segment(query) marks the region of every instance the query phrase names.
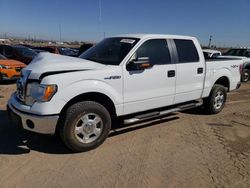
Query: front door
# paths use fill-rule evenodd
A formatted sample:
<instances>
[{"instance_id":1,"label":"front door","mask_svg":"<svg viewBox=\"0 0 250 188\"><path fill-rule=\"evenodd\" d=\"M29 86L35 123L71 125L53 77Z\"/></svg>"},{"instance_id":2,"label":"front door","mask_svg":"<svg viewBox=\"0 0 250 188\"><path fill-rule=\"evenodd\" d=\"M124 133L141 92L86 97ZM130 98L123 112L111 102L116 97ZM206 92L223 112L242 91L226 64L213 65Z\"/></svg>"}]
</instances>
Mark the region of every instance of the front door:
<instances>
[{"instance_id":1,"label":"front door","mask_svg":"<svg viewBox=\"0 0 250 188\"><path fill-rule=\"evenodd\" d=\"M143 111L151 109L165 106L174 104L173 103L175 91L175 83L176 79L175 74L176 68L171 59L168 43L166 39L151 39L146 41L136 50L135 54L131 57L129 62L138 59L148 59L152 67L141 70L128 70L127 65L124 66L123 74L124 76L124 113L126 114Z\"/></svg>"}]
</instances>

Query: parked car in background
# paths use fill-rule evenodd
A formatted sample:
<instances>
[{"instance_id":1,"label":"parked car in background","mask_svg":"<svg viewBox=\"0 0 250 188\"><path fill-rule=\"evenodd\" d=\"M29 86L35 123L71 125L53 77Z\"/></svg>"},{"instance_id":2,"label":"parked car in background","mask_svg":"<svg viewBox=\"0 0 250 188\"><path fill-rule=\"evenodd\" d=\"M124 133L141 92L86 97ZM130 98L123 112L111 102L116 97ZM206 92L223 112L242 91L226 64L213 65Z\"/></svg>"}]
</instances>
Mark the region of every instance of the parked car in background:
<instances>
[{"instance_id":1,"label":"parked car in background","mask_svg":"<svg viewBox=\"0 0 250 188\"><path fill-rule=\"evenodd\" d=\"M222 55L229 56L239 56L246 57L250 58L250 48L233 48L231 49L230 49L225 53Z\"/></svg>"},{"instance_id":2,"label":"parked car in background","mask_svg":"<svg viewBox=\"0 0 250 188\"><path fill-rule=\"evenodd\" d=\"M36 53L47 52L48 52L48 51L40 49L32 48Z\"/></svg>"},{"instance_id":3,"label":"parked car in background","mask_svg":"<svg viewBox=\"0 0 250 188\"><path fill-rule=\"evenodd\" d=\"M59 47L58 49L60 54L63 55L74 57L77 57L78 55L78 50L76 49L64 47Z\"/></svg>"},{"instance_id":4,"label":"parked car in background","mask_svg":"<svg viewBox=\"0 0 250 188\"><path fill-rule=\"evenodd\" d=\"M50 46L44 46L42 47L34 47L33 49L39 52L48 52L56 54L64 55L68 56L77 57L78 53L78 50L76 49L74 49L66 47Z\"/></svg>"},{"instance_id":5,"label":"parked car in background","mask_svg":"<svg viewBox=\"0 0 250 188\"><path fill-rule=\"evenodd\" d=\"M222 53L221 52L217 50L207 49L203 49L203 53L205 58L214 58L222 55Z\"/></svg>"},{"instance_id":6,"label":"parked car in background","mask_svg":"<svg viewBox=\"0 0 250 188\"><path fill-rule=\"evenodd\" d=\"M78 50L78 55L76 56L79 56L87 50L93 46L93 44L89 43L85 43L87 44L82 44L80 47L79 52Z\"/></svg>"},{"instance_id":7,"label":"parked car in background","mask_svg":"<svg viewBox=\"0 0 250 188\"><path fill-rule=\"evenodd\" d=\"M0 81L5 80L11 80L18 79L20 77L20 73L23 67L24 68L26 66L25 64L16 60L8 59L1 54L0 55Z\"/></svg>"},{"instance_id":8,"label":"parked car in background","mask_svg":"<svg viewBox=\"0 0 250 188\"><path fill-rule=\"evenodd\" d=\"M242 59L244 63L243 65L243 69L241 79L242 82L248 82L250 78L250 48L233 48L227 51L227 52L222 55L224 56L228 56L230 58L232 57L236 57Z\"/></svg>"},{"instance_id":9,"label":"parked car in background","mask_svg":"<svg viewBox=\"0 0 250 188\"><path fill-rule=\"evenodd\" d=\"M60 54L60 53L57 47L55 46L41 46L39 47L34 47L32 48L33 50L42 51L48 52L56 54Z\"/></svg>"},{"instance_id":10,"label":"parked car in background","mask_svg":"<svg viewBox=\"0 0 250 188\"><path fill-rule=\"evenodd\" d=\"M37 54L35 51L27 47L19 45L12 45L14 46L8 45L0 45L0 54L4 55L5 57L9 59L13 59L21 62L27 65L28 65Z\"/></svg>"}]
</instances>

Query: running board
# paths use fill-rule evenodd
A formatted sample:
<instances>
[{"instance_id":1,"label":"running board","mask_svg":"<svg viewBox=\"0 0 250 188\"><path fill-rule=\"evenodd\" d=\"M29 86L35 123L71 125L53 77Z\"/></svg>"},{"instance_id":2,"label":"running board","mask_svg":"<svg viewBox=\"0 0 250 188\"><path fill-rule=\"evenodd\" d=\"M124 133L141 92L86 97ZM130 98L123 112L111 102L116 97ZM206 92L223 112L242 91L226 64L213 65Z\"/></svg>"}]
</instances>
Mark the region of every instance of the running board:
<instances>
[{"instance_id":1,"label":"running board","mask_svg":"<svg viewBox=\"0 0 250 188\"><path fill-rule=\"evenodd\" d=\"M124 122L125 125L130 124L136 123L139 122L153 118L159 117L162 116L176 112L185 110L197 107L202 105L203 103L199 101L200 102L195 102L178 106L174 107L174 108L162 111L157 111L144 114L135 116L135 117L129 119L125 119Z\"/></svg>"}]
</instances>

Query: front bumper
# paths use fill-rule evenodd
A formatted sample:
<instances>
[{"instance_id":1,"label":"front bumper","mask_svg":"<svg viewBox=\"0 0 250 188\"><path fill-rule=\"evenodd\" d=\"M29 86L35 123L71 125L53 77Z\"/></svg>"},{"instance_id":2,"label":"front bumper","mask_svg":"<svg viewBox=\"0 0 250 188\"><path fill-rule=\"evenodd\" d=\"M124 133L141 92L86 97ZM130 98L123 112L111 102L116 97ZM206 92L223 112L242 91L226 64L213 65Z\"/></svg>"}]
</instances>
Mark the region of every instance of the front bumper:
<instances>
[{"instance_id":1,"label":"front bumper","mask_svg":"<svg viewBox=\"0 0 250 188\"><path fill-rule=\"evenodd\" d=\"M23 112L14 107L9 101L8 105L7 106L9 116L12 121L19 126L20 126L25 129L34 132L44 134L48 134L52 135L55 134L56 128L57 123L59 118L59 115L38 115L30 114L26 112Z\"/></svg>"}]
</instances>

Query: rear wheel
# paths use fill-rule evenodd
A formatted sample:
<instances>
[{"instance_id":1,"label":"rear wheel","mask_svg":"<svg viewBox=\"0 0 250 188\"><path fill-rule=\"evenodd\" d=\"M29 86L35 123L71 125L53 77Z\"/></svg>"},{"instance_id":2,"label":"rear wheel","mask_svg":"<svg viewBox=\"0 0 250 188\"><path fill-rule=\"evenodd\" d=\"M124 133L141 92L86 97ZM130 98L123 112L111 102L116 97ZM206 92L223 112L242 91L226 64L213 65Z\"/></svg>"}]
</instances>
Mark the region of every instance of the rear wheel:
<instances>
[{"instance_id":1,"label":"rear wheel","mask_svg":"<svg viewBox=\"0 0 250 188\"><path fill-rule=\"evenodd\" d=\"M224 86L215 84L212 89L210 94L208 98L204 99L204 103L205 109L206 109L208 113L212 114L216 114L218 113L224 108L227 96L227 91L225 87Z\"/></svg>"},{"instance_id":2,"label":"rear wheel","mask_svg":"<svg viewBox=\"0 0 250 188\"><path fill-rule=\"evenodd\" d=\"M249 73L250 75L249 70L243 70L242 75L242 82L248 82L249 80Z\"/></svg>"},{"instance_id":3,"label":"rear wheel","mask_svg":"<svg viewBox=\"0 0 250 188\"><path fill-rule=\"evenodd\" d=\"M105 107L98 103L91 101L80 102L75 104L68 108L67 113L66 111L66 116L61 127L60 132L61 137L66 146L71 150L75 152L79 152L86 151L93 149L97 147L104 142L108 135L111 127L111 119L109 113Z\"/></svg>"}]
</instances>

